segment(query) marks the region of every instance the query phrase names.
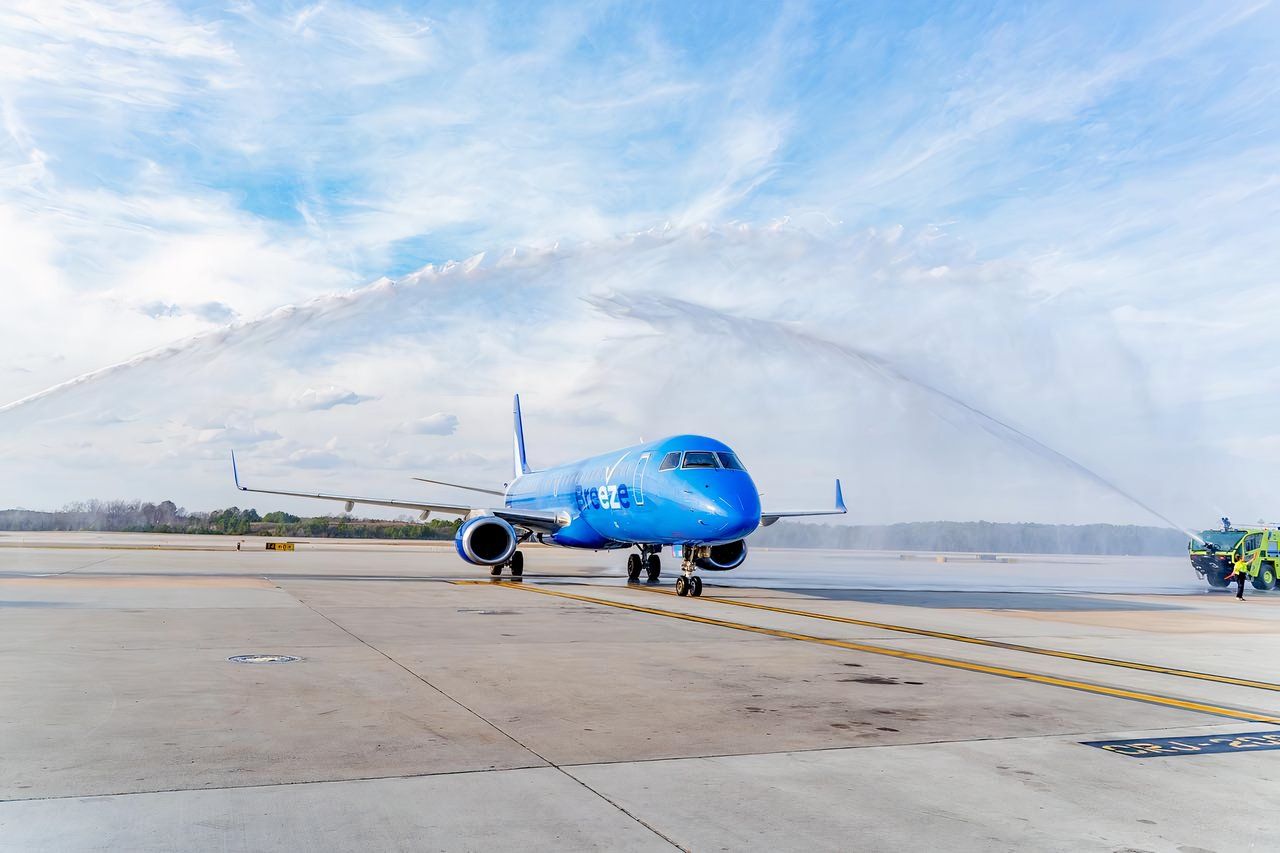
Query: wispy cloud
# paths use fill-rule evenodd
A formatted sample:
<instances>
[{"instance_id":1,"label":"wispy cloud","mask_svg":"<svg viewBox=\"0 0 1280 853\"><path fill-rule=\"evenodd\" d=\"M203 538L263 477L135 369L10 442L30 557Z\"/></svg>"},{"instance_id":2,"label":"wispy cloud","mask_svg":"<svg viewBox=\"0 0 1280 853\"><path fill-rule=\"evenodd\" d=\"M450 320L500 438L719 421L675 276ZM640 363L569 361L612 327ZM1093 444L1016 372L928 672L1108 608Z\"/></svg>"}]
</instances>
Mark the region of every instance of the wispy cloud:
<instances>
[{"instance_id":1,"label":"wispy cloud","mask_svg":"<svg viewBox=\"0 0 1280 853\"><path fill-rule=\"evenodd\" d=\"M456 415L449 413L435 413L435 414L402 424L401 431L416 435L432 435L443 436L452 435L457 429L459 420Z\"/></svg>"},{"instance_id":2,"label":"wispy cloud","mask_svg":"<svg viewBox=\"0 0 1280 853\"><path fill-rule=\"evenodd\" d=\"M294 452L287 457L288 464L292 467L302 469L329 469L334 468L341 464L343 460L338 454L325 450L301 449Z\"/></svg>"},{"instance_id":3,"label":"wispy cloud","mask_svg":"<svg viewBox=\"0 0 1280 853\"><path fill-rule=\"evenodd\" d=\"M294 408L304 411L315 411L328 410L338 406L354 406L374 398L354 392L346 388L330 385L318 388L308 388L293 396L291 402Z\"/></svg>"}]
</instances>

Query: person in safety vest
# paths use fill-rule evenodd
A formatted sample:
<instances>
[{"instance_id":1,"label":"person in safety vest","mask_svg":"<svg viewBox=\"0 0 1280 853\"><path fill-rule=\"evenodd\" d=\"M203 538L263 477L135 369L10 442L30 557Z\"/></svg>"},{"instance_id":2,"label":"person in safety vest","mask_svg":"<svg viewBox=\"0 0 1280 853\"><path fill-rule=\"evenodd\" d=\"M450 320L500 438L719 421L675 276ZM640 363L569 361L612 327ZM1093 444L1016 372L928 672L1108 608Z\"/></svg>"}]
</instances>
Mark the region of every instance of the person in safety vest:
<instances>
[{"instance_id":1,"label":"person in safety vest","mask_svg":"<svg viewBox=\"0 0 1280 853\"><path fill-rule=\"evenodd\" d=\"M1227 576L1227 580L1235 579L1237 584L1237 599L1244 600L1243 590L1247 572L1247 565L1242 556L1238 557L1235 561L1232 574Z\"/></svg>"}]
</instances>

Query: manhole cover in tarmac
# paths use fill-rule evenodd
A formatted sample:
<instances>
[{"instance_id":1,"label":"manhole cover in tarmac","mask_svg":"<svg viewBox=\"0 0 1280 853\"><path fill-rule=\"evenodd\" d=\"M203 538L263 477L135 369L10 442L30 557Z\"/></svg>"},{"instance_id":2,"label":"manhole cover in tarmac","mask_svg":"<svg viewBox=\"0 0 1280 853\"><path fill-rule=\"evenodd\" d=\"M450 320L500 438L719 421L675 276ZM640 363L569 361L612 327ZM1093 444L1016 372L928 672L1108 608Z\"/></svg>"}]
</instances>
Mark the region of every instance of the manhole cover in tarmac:
<instances>
[{"instance_id":1,"label":"manhole cover in tarmac","mask_svg":"<svg viewBox=\"0 0 1280 853\"><path fill-rule=\"evenodd\" d=\"M234 663L267 664L289 663L299 661L299 657L289 655L271 654L244 654L229 657L228 660Z\"/></svg>"}]
</instances>

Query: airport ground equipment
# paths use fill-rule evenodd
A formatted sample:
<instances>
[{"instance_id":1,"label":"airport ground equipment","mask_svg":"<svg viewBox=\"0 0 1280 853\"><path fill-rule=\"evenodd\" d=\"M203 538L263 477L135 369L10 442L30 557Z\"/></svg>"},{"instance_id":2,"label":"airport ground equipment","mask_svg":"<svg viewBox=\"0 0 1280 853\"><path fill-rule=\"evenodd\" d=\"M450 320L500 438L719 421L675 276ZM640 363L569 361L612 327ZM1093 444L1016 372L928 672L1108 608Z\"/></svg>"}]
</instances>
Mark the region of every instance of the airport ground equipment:
<instances>
[{"instance_id":1,"label":"airport ground equipment","mask_svg":"<svg viewBox=\"0 0 1280 853\"><path fill-rule=\"evenodd\" d=\"M241 484L232 454L233 478L240 491L338 501L350 512L357 503L418 512L424 521L433 512L465 517L455 537L456 552L467 563L488 568L496 578L506 570L515 578L523 575L524 557L518 546L529 541L578 549L639 551L628 556L626 570L628 582L638 583L643 572L651 584L659 581L663 548L670 547L681 566L675 588L679 595L699 596L704 586L695 571L729 571L744 563L747 555L746 536L783 518L845 514L840 482L835 480L835 502L829 510L763 511L756 485L735 452L723 442L703 435L675 435L541 470L533 470L527 462L519 397L513 404L513 477L501 490L415 477L431 484L450 486L501 498L501 505L457 504L251 488Z\"/></svg>"},{"instance_id":2,"label":"airport ground equipment","mask_svg":"<svg viewBox=\"0 0 1280 853\"><path fill-rule=\"evenodd\" d=\"M1266 591L1277 586L1277 567L1280 563L1280 530L1273 527L1234 527L1228 518L1222 518L1222 529L1201 531L1202 542L1193 540L1187 545L1193 569L1213 588L1225 588L1231 583L1226 579L1233 573L1235 563L1242 558L1246 565L1246 574L1254 588Z\"/></svg>"}]
</instances>

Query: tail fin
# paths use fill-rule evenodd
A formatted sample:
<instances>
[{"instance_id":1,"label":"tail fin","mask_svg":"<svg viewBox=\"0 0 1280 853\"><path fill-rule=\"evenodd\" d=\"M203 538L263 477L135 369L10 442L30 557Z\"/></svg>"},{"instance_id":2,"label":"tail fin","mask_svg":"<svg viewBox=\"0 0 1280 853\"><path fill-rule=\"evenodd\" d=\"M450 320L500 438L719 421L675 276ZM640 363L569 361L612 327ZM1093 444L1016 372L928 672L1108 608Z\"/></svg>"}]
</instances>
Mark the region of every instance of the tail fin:
<instances>
[{"instance_id":1,"label":"tail fin","mask_svg":"<svg viewBox=\"0 0 1280 853\"><path fill-rule=\"evenodd\" d=\"M519 397L517 393L514 397L513 411L514 423L514 450L513 471L514 479L530 472L527 460L523 433L522 418Z\"/></svg>"}]
</instances>

